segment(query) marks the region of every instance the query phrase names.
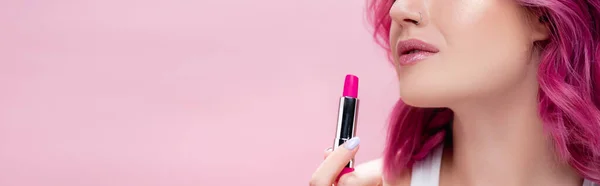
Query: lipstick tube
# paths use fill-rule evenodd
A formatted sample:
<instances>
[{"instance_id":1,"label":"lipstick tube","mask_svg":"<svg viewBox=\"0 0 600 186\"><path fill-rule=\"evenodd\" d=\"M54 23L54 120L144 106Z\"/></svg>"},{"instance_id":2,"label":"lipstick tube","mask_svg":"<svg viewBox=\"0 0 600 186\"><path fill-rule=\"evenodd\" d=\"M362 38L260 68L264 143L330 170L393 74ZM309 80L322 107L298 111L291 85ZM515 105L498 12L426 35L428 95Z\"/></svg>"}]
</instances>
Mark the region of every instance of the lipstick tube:
<instances>
[{"instance_id":1,"label":"lipstick tube","mask_svg":"<svg viewBox=\"0 0 600 186\"><path fill-rule=\"evenodd\" d=\"M357 120L359 104L359 99L357 98L358 92L358 77L348 74L345 79L343 95L339 98L338 118L336 130L336 134L334 142L334 149L337 148L344 143L354 137L355 137L356 133ZM345 166L348 168L354 168L354 158Z\"/></svg>"}]
</instances>

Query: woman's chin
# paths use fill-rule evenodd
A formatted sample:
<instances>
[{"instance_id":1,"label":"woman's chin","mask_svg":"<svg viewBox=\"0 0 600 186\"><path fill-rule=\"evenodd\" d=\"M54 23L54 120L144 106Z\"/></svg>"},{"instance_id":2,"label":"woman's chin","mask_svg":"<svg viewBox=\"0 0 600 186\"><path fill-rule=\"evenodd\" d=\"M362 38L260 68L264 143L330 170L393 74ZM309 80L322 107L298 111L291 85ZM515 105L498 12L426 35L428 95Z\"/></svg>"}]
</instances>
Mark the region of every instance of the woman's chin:
<instances>
[{"instance_id":1,"label":"woman's chin","mask_svg":"<svg viewBox=\"0 0 600 186\"><path fill-rule=\"evenodd\" d=\"M454 99L450 96L448 94L433 92L406 91L401 91L400 95L400 99L406 104L410 106L424 108L434 108L449 107L449 105Z\"/></svg>"}]
</instances>

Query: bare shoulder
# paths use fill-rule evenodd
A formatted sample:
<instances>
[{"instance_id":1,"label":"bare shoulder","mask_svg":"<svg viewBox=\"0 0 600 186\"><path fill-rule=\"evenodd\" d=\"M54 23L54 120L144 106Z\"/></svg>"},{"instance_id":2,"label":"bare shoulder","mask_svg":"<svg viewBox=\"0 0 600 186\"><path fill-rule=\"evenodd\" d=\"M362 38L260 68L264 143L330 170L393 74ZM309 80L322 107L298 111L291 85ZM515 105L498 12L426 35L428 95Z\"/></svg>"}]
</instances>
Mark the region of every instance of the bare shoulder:
<instances>
[{"instance_id":1,"label":"bare shoulder","mask_svg":"<svg viewBox=\"0 0 600 186\"><path fill-rule=\"evenodd\" d=\"M355 172L361 174L374 174L381 175L383 170L383 161L380 157L380 159L377 159L373 160L363 163L360 164L355 167Z\"/></svg>"},{"instance_id":2,"label":"bare shoulder","mask_svg":"<svg viewBox=\"0 0 600 186\"><path fill-rule=\"evenodd\" d=\"M384 180L381 186L410 186L411 178L411 171L409 170L404 170L403 173L394 180Z\"/></svg>"},{"instance_id":3,"label":"bare shoulder","mask_svg":"<svg viewBox=\"0 0 600 186\"><path fill-rule=\"evenodd\" d=\"M384 181L383 176L383 160L380 158L363 163L356 166L354 172L357 177L362 178L371 178L369 179L359 179L362 180L373 180L368 184L363 184L366 185L389 186L410 186L410 171L405 171L405 173L399 177L397 181L393 182L389 182ZM372 179L376 177L378 179Z\"/></svg>"},{"instance_id":4,"label":"bare shoulder","mask_svg":"<svg viewBox=\"0 0 600 186\"><path fill-rule=\"evenodd\" d=\"M410 171L406 171L408 172L404 173L399 177L398 177L396 181L392 182L388 181L384 181L382 185L383 186L410 186L411 177L410 175Z\"/></svg>"}]
</instances>

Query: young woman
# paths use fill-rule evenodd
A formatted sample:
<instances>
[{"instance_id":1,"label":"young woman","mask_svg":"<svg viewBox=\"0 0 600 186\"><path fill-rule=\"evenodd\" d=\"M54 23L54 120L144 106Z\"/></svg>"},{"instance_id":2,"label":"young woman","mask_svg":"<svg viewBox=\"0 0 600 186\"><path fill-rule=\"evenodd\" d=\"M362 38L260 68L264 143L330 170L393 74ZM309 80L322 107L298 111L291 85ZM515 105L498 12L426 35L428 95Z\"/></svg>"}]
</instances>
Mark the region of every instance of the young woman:
<instances>
[{"instance_id":1,"label":"young woman","mask_svg":"<svg viewBox=\"0 0 600 186\"><path fill-rule=\"evenodd\" d=\"M357 151L360 141L357 137L333 152L326 152L326 159L314 173L309 184L315 186L366 186L383 185L406 186L589 186L600 180L600 0L370 0L368 15L374 27L375 39L386 51L397 72L401 97L392 113L385 153L382 159L364 163L351 173L339 175L344 166Z\"/></svg>"}]
</instances>

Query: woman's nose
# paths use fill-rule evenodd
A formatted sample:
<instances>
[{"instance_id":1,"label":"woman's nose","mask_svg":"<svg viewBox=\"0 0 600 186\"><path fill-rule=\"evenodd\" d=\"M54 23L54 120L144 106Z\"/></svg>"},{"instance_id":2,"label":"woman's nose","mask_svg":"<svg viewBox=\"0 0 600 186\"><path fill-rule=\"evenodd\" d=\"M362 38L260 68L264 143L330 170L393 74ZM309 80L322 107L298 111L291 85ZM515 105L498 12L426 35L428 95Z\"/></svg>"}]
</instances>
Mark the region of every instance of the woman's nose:
<instances>
[{"instance_id":1,"label":"woman's nose","mask_svg":"<svg viewBox=\"0 0 600 186\"><path fill-rule=\"evenodd\" d=\"M389 14L393 22L394 22L402 27L421 25L425 25L427 20L427 12L425 8L424 1L422 0L396 0L390 9Z\"/></svg>"}]
</instances>

